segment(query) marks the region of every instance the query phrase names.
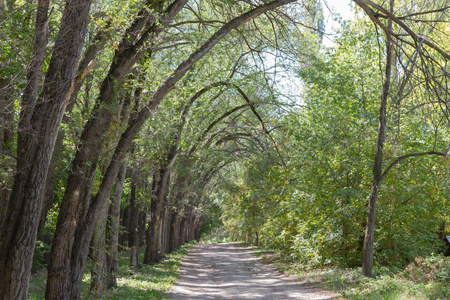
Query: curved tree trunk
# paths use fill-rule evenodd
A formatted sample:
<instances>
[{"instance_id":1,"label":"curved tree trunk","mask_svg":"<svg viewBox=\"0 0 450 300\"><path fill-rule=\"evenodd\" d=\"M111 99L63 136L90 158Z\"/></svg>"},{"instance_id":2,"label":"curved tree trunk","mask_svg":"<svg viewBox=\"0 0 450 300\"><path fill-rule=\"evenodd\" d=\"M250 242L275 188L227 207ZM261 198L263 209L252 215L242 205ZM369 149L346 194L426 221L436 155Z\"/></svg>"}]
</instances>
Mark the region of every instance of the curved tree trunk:
<instances>
[{"instance_id":1,"label":"curved tree trunk","mask_svg":"<svg viewBox=\"0 0 450 300\"><path fill-rule=\"evenodd\" d=\"M55 177L56 168L58 160L63 149L63 143L65 135L64 131L60 130L57 137L49 169L47 176L44 197L43 209L38 232L40 232L43 227L46 220L46 216L48 212L54 204L53 194ZM77 73L88 72L95 67L95 59L100 50L102 49L108 39L108 37L103 29L96 34L88 48L86 50L78 66ZM66 115L71 113L76 102L80 90L84 82L84 78L75 85L75 86L66 109L66 113L63 117L63 123L68 124L70 118ZM108 22L107 29L110 25Z\"/></svg>"}]
</instances>

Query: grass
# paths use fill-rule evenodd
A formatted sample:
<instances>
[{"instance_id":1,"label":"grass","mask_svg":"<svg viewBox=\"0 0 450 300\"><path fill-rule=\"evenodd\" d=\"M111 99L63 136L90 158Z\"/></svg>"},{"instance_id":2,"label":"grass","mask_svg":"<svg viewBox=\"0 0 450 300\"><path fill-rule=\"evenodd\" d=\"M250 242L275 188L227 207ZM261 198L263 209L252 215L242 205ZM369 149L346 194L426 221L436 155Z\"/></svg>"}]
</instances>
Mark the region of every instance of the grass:
<instances>
[{"instance_id":1,"label":"grass","mask_svg":"<svg viewBox=\"0 0 450 300\"><path fill-rule=\"evenodd\" d=\"M251 247L255 255L259 256L264 262L274 265L279 271L299 278L300 280L311 283L311 285L340 294L339 299L366 300L407 300L411 299L420 300L424 299L441 300L450 299L450 258L446 258L441 256L437 256L426 258L418 258L414 262L404 269L397 268L379 267L374 268L374 278L368 278L361 275L361 268L346 269L337 267L329 268L316 269L290 262L283 258L280 254L275 251Z\"/></svg>"},{"instance_id":2,"label":"grass","mask_svg":"<svg viewBox=\"0 0 450 300\"><path fill-rule=\"evenodd\" d=\"M86 272L83 280L82 299L164 299L177 279L182 258L195 243L191 242L187 244L167 255L164 260L154 265L142 265L136 270L129 266L129 255L128 251L122 251L119 262L118 283L118 287L100 295L92 295L89 290L90 278L90 272ZM46 278L46 271L43 269L31 277L28 299L44 299ZM143 251L141 251L140 260L142 263L143 257Z\"/></svg>"}]
</instances>

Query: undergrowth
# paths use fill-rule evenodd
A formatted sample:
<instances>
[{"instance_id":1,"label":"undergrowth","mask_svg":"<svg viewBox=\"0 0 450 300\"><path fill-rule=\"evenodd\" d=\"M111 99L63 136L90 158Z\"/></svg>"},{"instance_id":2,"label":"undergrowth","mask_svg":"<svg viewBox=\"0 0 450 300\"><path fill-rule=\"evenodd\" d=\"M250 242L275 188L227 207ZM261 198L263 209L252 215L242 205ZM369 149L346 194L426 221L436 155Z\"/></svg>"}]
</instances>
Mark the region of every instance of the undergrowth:
<instances>
[{"instance_id":1,"label":"undergrowth","mask_svg":"<svg viewBox=\"0 0 450 300\"><path fill-rule=\"evenodd\" d=\"M420 300L424 299L441 300L446 300L450 299L450 258L441 256L419 257L405 268L385 267L375 267L373 272L374 278L367 278L361 274L361 268L349 268L347 269L335 267L321 268L314 268L289 261L275 251L253 248L254 254L258 256L265 262L274 265L280 272L295 276L301 280L309 283L314 286L335 292L339 294L339 299L368 300L401 300L413 299Z\"/></svg>"},{"instance_id":2,"label":"undergrowth","mask_svg":"<svg viewBox=\"0 0 450 300\"><path fill-rule=\"evenodd\" d=\"M195 243L191 242L184 245L166 256L164 260L154 265L142 265L136 269L129 266L129 251L122 251L120 255L118 277L118 287L110 290L104 294L92 295L89 290L90 280L90 273L86 271L83 281L83 285L81 299L165 299L166 294L170 291L170 289L177 279L182 258ZM45 294L46 272L44 268L31 277L28 299L44 299ZM143 255L144 251L140 251L140 262L143 262Z\"/></svg>"}]
</instances>

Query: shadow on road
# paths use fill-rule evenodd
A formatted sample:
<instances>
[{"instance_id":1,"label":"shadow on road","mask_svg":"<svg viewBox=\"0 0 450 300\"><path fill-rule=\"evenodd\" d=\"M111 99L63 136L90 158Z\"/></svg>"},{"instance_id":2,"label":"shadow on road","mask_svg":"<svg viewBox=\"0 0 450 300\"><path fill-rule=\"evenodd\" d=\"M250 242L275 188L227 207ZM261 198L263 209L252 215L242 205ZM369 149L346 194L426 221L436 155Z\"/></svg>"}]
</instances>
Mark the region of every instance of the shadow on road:
<instances>
[{"instance_id":1,"label":"shadow on road","mask_svg":"<svg viewBox=\"0 0 450 300\"><path fill-rule=\"evenodd\" d=\"M192 248L189 253L183 260L179 279L173 289L170 299L174 300L181 299L314 299L318 300L335 299L335 295L328 292L322 291L307 284L296 281L277 274L272 267L262 264L258 258L251 254L249 250L232 243L224 243L222 244L199 244Z\"/></svg>"}]
</instances>

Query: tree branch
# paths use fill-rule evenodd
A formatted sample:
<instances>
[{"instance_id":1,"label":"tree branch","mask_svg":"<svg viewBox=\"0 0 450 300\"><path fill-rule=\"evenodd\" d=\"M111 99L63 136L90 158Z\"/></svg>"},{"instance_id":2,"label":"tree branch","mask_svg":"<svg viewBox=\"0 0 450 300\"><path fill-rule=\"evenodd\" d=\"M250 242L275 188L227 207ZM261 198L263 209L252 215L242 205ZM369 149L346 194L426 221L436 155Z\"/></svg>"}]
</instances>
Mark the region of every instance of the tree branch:
<instances>
[{"instance_id":1,"label":"tree branch","mask_svg":"<svg viewBox=\"0 0 450 300\"><path fill-rule=\"evenodd\" d=\"M395 159L386 169L382 174L381 177L380 181L382 180L393 167L402 161L408 158L413 157L429 155L436 155L441 156L448 157L448 153L444 153L435 151L427 151L429 152L413 153L401 156Z\"/></svg>"},{"instance_id":2,"label":"tree branch","mask_svg":"<svg viewBox=\"0 0 450 300\"><path fill-rule=\"evenodd\" d=\"M450 54L443 49L437 45L433 43L424 37L417 34L412 30L403 22L392 13L383 7L369 0L352 0L356 3L364 10L373 21L377 24L388 34L394 36L398 39L398 34L396 34L390 29L385 26L377 19L377 15L367 6L369 6L382 13L406 31L411 38L417 43L423 42L426 45L437 51L440 55L446 59L450 59Z\"/></svg>"}]
</instances>

